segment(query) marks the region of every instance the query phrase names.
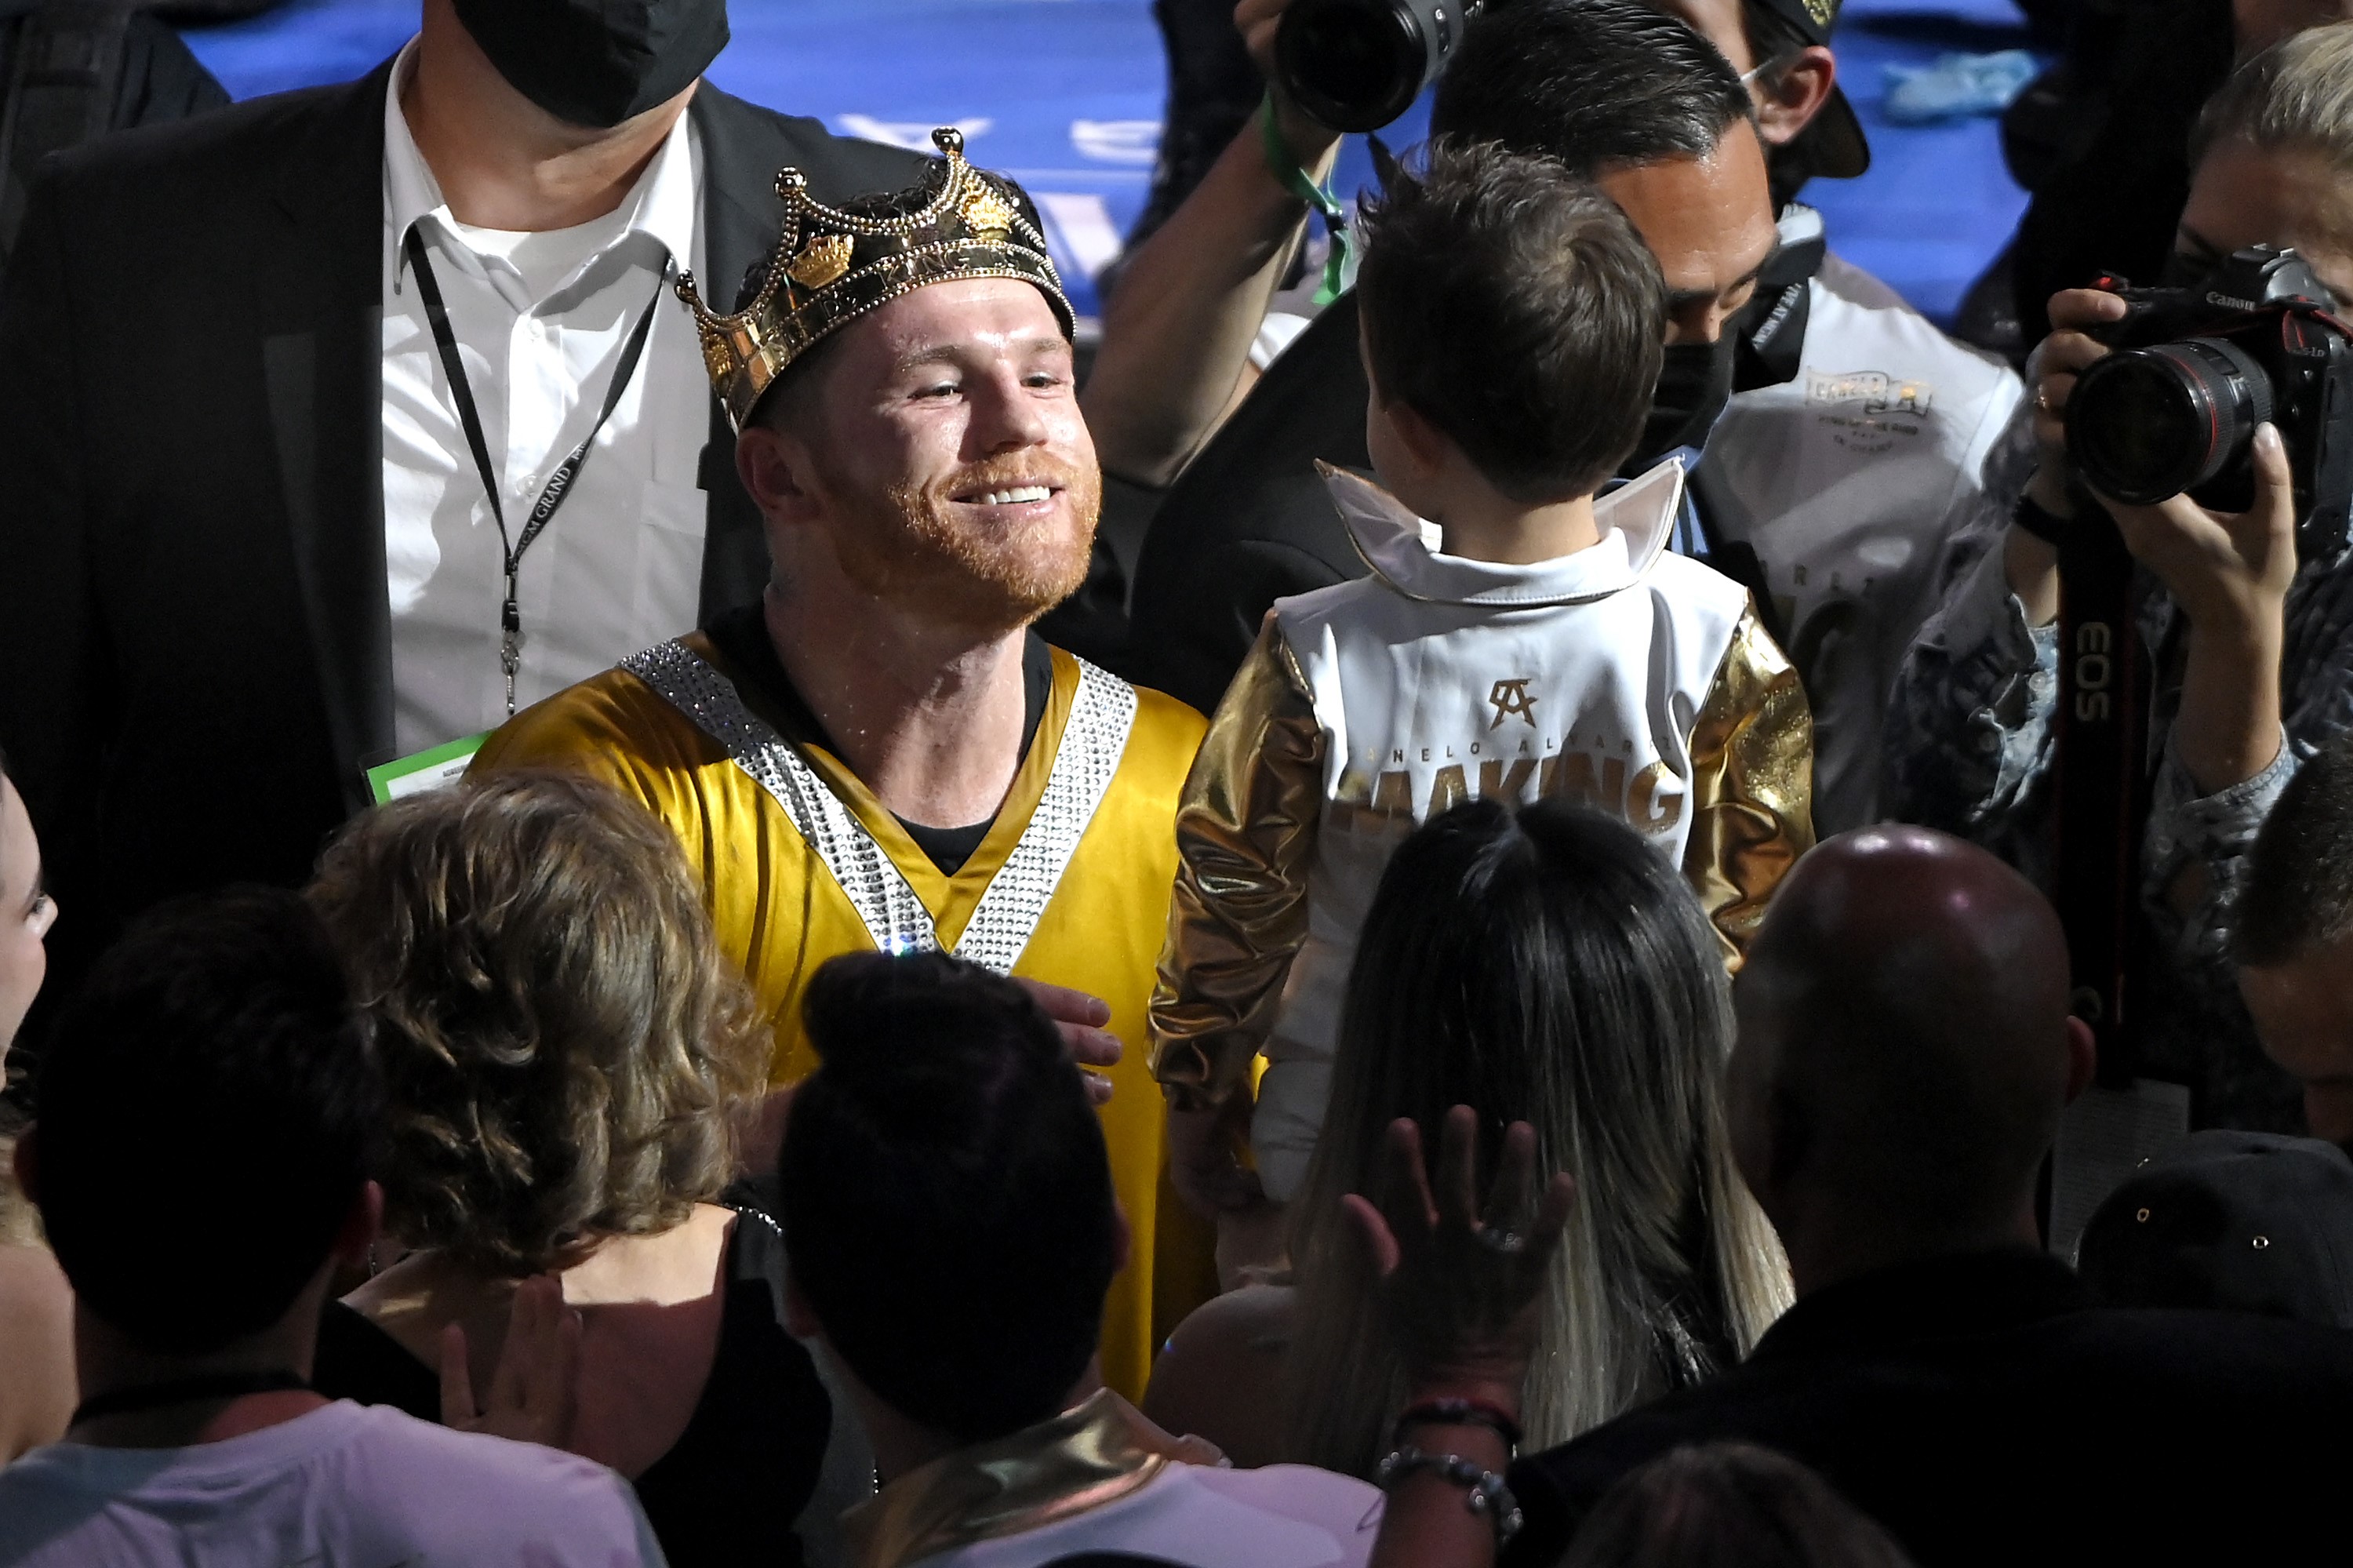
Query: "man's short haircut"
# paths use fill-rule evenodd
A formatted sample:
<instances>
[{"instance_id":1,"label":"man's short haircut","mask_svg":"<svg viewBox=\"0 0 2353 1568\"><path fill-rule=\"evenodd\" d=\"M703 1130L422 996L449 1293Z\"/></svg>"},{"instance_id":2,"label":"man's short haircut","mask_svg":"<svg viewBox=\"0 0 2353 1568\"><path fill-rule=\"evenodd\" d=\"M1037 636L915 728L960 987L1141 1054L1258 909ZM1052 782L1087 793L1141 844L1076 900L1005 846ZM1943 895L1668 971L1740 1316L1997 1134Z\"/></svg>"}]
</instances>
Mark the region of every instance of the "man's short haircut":
<instances>
[{"instance_id":1,"label":"man's short haircut","mask_svg":"<svg viewBox=\"0 0 2353 1568\"><path fill-rule=\"evenodd\" d=\"M2220 143L2237 140L2265 151L2291 147L2315 151L2340 168L2353 170L2353 22L2341 22L2298 32L2239 65L2201 111L2191 134L2190 163L2193 168Z\"/></svg>"},{"instance_id":2,"label":"man's short haircut","mask_svg":"<svg viewBox=\"0 0 2353 1568\"><path fill-rule=\"evenodd\" d=\"M206 1353L276 1323L322 1266L366 1179L384 1101L335 954L319 920L296 893L250 888L166 906L142 920L99 961L59 1020L38 1075L36 1133L38 1202L50 1245L84 1308L143 1348L169 1355Z\"/></svg>"},{"instance_id":3,"label":"man's short haircut","mask_svg":"<svg viewBox=\"0 0 2353 1568\"><path fill-rule=\"evenodd\" d=\"M761 1089L772 1043L738 970L720 948L695 878L671 833L645 810L608 786L577 775L522 772L406 799L363 816L326 853L311 895L347 962L391 1101L384 1171L387 1228L408 1246L438 1248L491 1275L520 1277L571 1265L607 1238L667 1232L726 1187L736 1165L736 1120Z\"/></svg>"},{"instance_id":4,"label":"man's short haircut","mask_svg":"<svg viewBox=\"0 0 2353 1568\"><path fill-rule=\"evenodd\" d=\"M945 956L858 954L833 959L815 977L806 997L806 1027L823 1065L797 1090L784 1139L778 1181L793 1278L839 1356L871 1391L900 1414L970 1445L1000 1436L1056 1414L1096 1349L1105 1294L1117 1267L1115 1202L1103 1130L1055 1026L1014 982Z\"/></svg>"},{"instance_id":5,"label":"man's short haircut","mask_svg":"<svg viewBox=\"0 0 2353 1568\"><path fill-rule=\"evenodd\" d=\"M1716 48L1685 24L1634 0L1518 0L1489 10L1472 24L1438 84L1430 122L1432 134L1467 143L1495 142L1514 153L1551 157L1588 180L1618 165L1711 154L1730 125L1754 118L1748 90Z\"/></svg>"},{"instance_id":6,"label":"man's short haircut","mask_svg":"<svg viewBox=\"0 0 2353 1568\"><path fill-rule=\"evenodd\" d=\"M2353 731L2334 736L2292 777L2263 824L2250 855L2248 875L2236 902L2232 944L2232 957L2241 964L2261 967L2284 963L2353 932Z\"/></svg>"},{"instance_id":7,"label":"man's short haircut","mask_svg":"<svg viewBox=\"0 0 2353 1568\"><path fill-rule=\"evenodd\" d=\"M1666 290L1655 260L1622 212L1605 196L1551 160L1438 143L1422 177L1398 171L1385 196L1361 211L1366 240L1357 287L1376 397L1409 407L1451 439L1492 485L1529 505L1591 494L1636 447L1662 365Z\"/></svg>"}]
</instances>

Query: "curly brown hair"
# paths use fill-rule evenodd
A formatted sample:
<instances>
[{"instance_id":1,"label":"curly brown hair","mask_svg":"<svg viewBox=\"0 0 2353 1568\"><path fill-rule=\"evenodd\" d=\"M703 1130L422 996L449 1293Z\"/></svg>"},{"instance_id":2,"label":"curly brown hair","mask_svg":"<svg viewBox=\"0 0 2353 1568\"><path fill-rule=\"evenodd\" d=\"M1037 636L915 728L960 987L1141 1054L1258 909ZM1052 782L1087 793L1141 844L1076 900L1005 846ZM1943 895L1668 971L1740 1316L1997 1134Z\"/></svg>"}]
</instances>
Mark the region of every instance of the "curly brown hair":
<instances>
[{"instance_id":1,"label":"curly brown hair","mask_svg":"<svg viewBox=\"0 0 2353 1568\"><path fill-rule=\"evenodd\" d=\"M762 1089L769 1041L741 974L721 951L696 884L673 838L653 817L603 783L568 775L510 773L396 802L360 818L327 851L310 895L344 955L389 1087L392 1113L384 1180L388 1229L410 1246L437 1248L498 1277L519 1277L572 1266L610 1236L657 1234L678 1224L732 1178L743 1116Z\"/></svg>"}]
</instances>

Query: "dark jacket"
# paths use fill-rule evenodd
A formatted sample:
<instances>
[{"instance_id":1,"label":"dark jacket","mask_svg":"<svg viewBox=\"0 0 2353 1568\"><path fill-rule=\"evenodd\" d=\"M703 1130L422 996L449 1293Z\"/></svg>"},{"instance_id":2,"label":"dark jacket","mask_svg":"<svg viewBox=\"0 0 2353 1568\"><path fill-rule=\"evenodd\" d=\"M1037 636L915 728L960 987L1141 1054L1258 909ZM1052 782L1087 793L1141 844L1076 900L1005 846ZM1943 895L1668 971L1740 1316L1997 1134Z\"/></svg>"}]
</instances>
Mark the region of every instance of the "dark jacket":
<instances>
[{"instance_id":1,"label":"dark jacket","mask_svg":"<svg viewBox=\"0 0 2353 1568\"><path fill-rule=\"evenodd\" d=\"M2031 182L2034 194L2019 227L2011 253L2012 284L2023 349L2030 350L2051 332L2047 301L2057 291L2086 287L2102 272L2118 273L2137 286L2159 282L2189 189L2189 140L2200 109L2229 76L2232 56L2232 8L2227 0L2160 0L2084 16L2078 26L2113 39L2112 80L2083 84L2083 96L2065 102L2056 120L2082 143Z\"/></svg>"},{"instance_id":2,"label":"dark jacket","mask_svg":"<svg viewBox=\"0 0 2353 1568\"><path fill-rule=\"evenodd\" d=\"M165 896L233 881L301 882L331 831L368 800L361 770L394 751L391 638L383 526L380 339L383 120L390 62L356 82L261 99L179 124L130 132L60 156L43 173L0 295L0 738L37 826L62 909L52 960L69 978L125 917ZM905 185L919 165L911 154L832 137L819 124L753 107L703 84L689 110L704 149L707 266L723 296L775 245L781 216L771 185L780 165L803 166L821 198ZM700 481L711 494L701 598L704 616L755 597L768 568L758 515L734 477L732 433L715 398Z\"/></svg>"},{"instance_id":3,"label":"dark jacket","mask_svg":"<svg viewBox=\"0 0 2353 1568\"><path fill-rule=\"evenodd\" d=\"M1552 1564L1597 1499L1617 1478L1680 1445L1736 1438L1784 1451L1809 1465L1889 1529L1921 1564L2280 1562L2342 1532L2342 1485L2353 1458L2353 1332L2236 1313L2095 1309L2070 1269L2045 1255L2023 1251L1965 1255L1880 1271L1809 1294L1761 1339L1746 1362L1706 1384L1663 1399L1514 1466L1510 1479L1528 1518L1507 1564Z\"/></svg>"},{"instance_id":4,"label":"dark jacket","mask_svg":"<svg viewBox=\"0 0 2353 1568\"><path fill-rule=\"evenodd\" d=\"M1366 569L1315 468L1316 460L1369 471L1364 425L1368 388L1357 347L1358 314L1353 291L1329 305L1271 365L1238 409L1185 469L1154 514L1136 568L1131 599L1131 663L1134 678L1212 714L1275 600L1363 576Z\"/></svg>"}]
</instances>

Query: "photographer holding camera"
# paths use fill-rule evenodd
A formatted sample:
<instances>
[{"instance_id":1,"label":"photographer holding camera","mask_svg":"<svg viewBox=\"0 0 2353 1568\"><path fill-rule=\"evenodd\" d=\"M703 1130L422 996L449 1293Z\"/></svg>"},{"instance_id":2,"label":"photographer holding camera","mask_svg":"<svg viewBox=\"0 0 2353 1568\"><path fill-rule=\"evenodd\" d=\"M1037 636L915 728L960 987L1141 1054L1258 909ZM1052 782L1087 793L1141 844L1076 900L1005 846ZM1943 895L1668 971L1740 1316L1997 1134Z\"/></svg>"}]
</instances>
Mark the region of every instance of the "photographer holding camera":
<instances>
[{"instance_id":1,"label":"photographer holding camera","mask_svg":"<svg viewBox=\"0 0 2353 1568\"><path fill-rule=\"evenodd\" d=\"M2191 147L2193 179L2167 282L2205 281L2136 305L2107 289L2068 290L2050 302L2055 330L2031 360L2032 434L2042 461L2006 528L1957 543L1955 560L1981 548L1909 652L1889 722L1889 807L1903 817L1976 837L2047 883L2056 872L2050 845L2063 685L2075 685L2077 718L2102 711L2084 687L2083 648L2062 681L2060 543L2107 514L2137 565L2130 603L2153 677L2147 725L2147 813L2138 826L2140 915L2153 948L2132 1007L2139 1072L2190 1086L2192 1124L2297 1129L2297 1086L2261 1054L2226 957L2232 911L2256 831L2300 761L2353 718L2353 560L2346 550L2345 391L2346 329L2323 314L2353 294L2353 23L2300 34L2241 65L2202 113ZM2142 309L2217 323L2118 363L2108 358ZM2180 469L2179 491L2159 500L2130 475ZM2300 311L2251 292L2265 287L2321 296ZM2236 469L2239 495L2218 497L2205 482ZM2271 332L2271 367L2245 351ZM2076 396L2088 376L2106 382L2096 398ZM2071 841L2060 853L2070 860L2096 847ZM2295 259L2246 248L2291 247Z\"/></svg>"}]
</instances>

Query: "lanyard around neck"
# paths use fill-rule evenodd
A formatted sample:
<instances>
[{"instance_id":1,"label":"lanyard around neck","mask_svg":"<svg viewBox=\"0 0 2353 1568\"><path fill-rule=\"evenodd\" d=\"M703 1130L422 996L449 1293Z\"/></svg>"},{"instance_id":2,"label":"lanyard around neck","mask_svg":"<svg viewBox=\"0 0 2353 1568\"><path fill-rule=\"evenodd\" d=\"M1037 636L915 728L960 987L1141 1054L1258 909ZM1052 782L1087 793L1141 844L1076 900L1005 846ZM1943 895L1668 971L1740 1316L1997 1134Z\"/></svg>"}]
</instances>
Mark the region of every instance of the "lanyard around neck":
<instances>
[{"instance_id":1,"label":"lanyard around neck","mask_svg":"<svg viewBox=\"0 0 2353 1568\"><path fill-rule=\"evenodd\" d=\"M632 329L594 426L553 473L537 499L519 536L510 536L501 499L501 483L491 461L481 422L434 270L417 225L411 225L404 243L460 419L501 537L504 577L501 651L508 716L516 713L516 683L523 638L518 599L519 568L524 555L568 497L596 439L609 419L635 374L669 278L670 264L666 261L653 297Z\"/></svg>"}]
</instances>

